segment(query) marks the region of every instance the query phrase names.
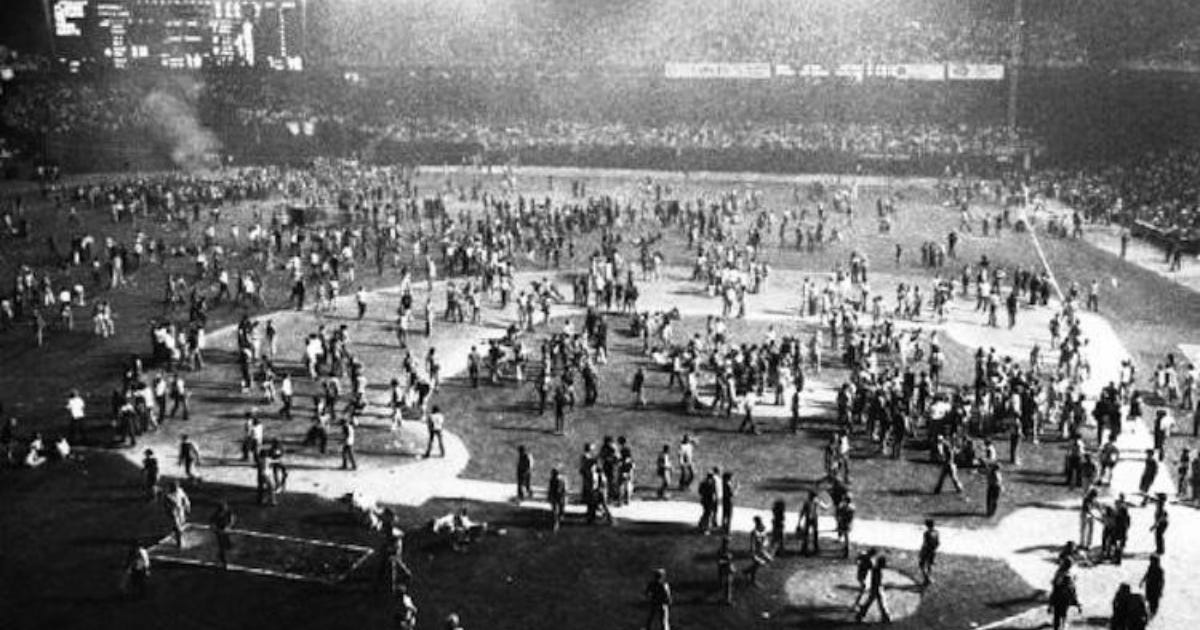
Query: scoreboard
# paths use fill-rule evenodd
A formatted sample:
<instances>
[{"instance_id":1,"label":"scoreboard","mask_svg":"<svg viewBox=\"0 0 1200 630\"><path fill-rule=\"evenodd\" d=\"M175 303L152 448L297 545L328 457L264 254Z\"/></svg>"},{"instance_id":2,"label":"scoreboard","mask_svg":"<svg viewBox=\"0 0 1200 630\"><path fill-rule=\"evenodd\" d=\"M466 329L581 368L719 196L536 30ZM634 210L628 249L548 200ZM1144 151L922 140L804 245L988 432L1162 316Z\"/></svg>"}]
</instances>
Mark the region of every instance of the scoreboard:
<instances>
[{"instance_id":1,"label":"scoreboard","mask_svg":"<svg viewBox=\"0 0 1200 630\"><path fill-rule=\"evenodd\" d=\"M54 37L77 37L82 35L82 29L81 24L85 16L86 8L88 4L88 0L59 0L54 5L53 9Z\"/></svg>"},{"instance_id":2,"label":"scoreboard","mask_svg":"<svg viewBox=\"0 0 1200 630\"><path fill-rule=\"evenodd\" d=\"M306 0L54 0L52 12L54 47L59 60L67 63L96 62L116 68L157 67L193 69L208 65L233 65L260 66L283 70L302 70L304 65Z\"/></svg>"}]
</instances>

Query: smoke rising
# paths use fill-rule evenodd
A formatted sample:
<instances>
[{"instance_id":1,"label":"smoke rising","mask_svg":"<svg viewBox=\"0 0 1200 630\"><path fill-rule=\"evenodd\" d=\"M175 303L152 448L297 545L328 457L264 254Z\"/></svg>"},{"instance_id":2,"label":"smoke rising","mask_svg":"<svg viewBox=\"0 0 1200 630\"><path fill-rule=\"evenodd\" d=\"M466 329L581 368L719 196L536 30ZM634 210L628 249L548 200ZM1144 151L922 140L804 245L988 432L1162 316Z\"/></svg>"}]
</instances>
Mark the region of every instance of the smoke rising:
<instances>
[{"instance_id":1,"label":"smoke rising","mask_svg":"<svg viewBox=\"0 0 1200 630\"><path fill-rule=\"evenodd\" d=\"M144 96L141 103L141 112L148 122L155 139L169 147L171 159L177 167L187 170L198 170L211 163L222 145L215 135L200 122L196 109L195 102L203 86L196 81L188 80L171 87L178 88L172 90L156 87Z\"/></svg>"}]
</instances>

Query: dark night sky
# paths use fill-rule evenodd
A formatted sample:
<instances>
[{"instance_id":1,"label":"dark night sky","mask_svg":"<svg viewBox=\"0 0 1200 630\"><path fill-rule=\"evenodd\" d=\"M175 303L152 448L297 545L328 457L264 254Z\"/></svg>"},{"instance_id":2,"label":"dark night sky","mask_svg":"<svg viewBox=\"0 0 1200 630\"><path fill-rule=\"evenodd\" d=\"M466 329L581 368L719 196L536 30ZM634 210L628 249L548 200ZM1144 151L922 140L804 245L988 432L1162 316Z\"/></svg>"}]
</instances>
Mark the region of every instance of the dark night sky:
<instances>
[{"instance_id":1,"label":"dark night sky","mask_svg":"<svg viewBox=\"0 0 1200 630\"><path fill-rule=\"evenodd\" d=\"M0 43L24 51L41 51L46 48L47 42L45 22L42 12L42 0L0 0Z\"/></svg>"}]
</instances>

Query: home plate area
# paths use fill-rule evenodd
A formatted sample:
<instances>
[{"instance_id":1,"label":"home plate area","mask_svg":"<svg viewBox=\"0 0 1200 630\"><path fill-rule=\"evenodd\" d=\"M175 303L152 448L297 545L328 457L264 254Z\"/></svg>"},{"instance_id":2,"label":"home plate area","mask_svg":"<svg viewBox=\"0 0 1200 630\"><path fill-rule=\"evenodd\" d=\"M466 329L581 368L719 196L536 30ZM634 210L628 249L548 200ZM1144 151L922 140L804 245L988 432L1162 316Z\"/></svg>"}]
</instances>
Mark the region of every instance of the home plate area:
<instances>
[{"instance_id":1,"label":"home plate area","mask_svg":"<svg viewBox=\"0 0 1200 630\"><path fill-rule=\"evenodd\" d=\"M245 530L230 530L232 547L227 554L227 570L244 572L285 579L331 584L339 583L360 566L374 551L369 547ZM178 547L172 534L167 536L149 549L151 557L156 561L220 568L216 538L208 526L190 523L184 528L182 548Z\"/></svg>"}]
</instances>

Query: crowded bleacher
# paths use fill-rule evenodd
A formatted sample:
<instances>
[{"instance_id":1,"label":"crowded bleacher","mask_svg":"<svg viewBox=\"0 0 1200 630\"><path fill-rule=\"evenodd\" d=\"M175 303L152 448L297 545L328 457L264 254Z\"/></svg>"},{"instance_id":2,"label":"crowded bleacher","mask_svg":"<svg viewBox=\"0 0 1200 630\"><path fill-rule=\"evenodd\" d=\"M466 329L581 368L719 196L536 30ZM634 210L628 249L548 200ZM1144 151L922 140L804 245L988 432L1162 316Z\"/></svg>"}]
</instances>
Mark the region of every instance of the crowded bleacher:
<instances>
[{"instance_id":1,"label":"crowded bleacher","mask_svg":"<svg viewBox=\"0 0 1200 630\"><path fill-rule=\"evenodd\" d=\"M286 145L315 137L319 153L339 153L329 137L352 137L390 146L445 145L461 147L462 154L483 153L506 156L539 151L603 151L634 148L652 152L799 152L858 157L866 155L916 159L924 158L991 157L1007 152L1015 138L998 122L937 117L935 113L912 113L883 121L858 114L838 118L810 115L717 118L685 114L637 115L638 99L654 100L636 93L640 85L630 86L626 109L598 116L575 112L569 104L542 107L542 112L519 111L522 86L497 83L492 104L480 103L481 94L466 94L460 103L433 105L404 99L413 85L384 84L366 89L349 86L339 77L309 78L274 91L250 88L263 85L261 77L212 73L194 81L45 76L19 81L0 104L0 126L35 145L44 137L89 137L96 143L122 144L163 122L148 95L168 95L224 137L239 141L277 138ZM754 101L745 94L727 94L712 102L737 107ZM438 95L455 91L451 81L439 79Z\"/></svg>"},{"instance_id":2,"label":"crowded bleacher","mask_svg":"<svg viewBox=\"0 0 1200 630\"><path fill-rule=\"evenodd\" d=\"M1166 235L1174 235L1180 238L1194 238L1200 225L1200 154L1194 150L1172 150L1143 156L1125 163L1110 164L1076 171L1051 170L1039 174L1038 180L1044 192L1061 198L1073 207L1081 209L1089 219L1131 225L1136 222Z\"/></svg>"},{"instance_id":3,"label":"crowded bleacher","mask_svg":"<svg viewBox=\"0 0 1200 630\"><path fill-rule=\"evenodd\" d=\"M87 136L92 146L121 145L162 123L145 101L149 93L171 94L216 132L229 152L258 157L296 148L288 142L305 142L305 154L354 154L369 146L392 159L417 145L455 148L431 154L443 161L484 153L492 160L538 161L537 152L577 154L583 166L596 154L606 166L615 150L636 149L655 155L703 153L702 164L718 168L756 153L786 156L772 170L854 168L863 156L930 161L910 172L938 172L958 159L1006 160L1023 154L1054 158L1056 145L1043 139L1036 90L1017 131L1003 121L1004 85L863 85L857 81L793 82L753 91L662 83L662 65L671 62L764 62L790 64L890 63L1011 64L1015 34L1010 6L980 1L919 0L884 2L717 2L597 3L567 13L550 0L527 0L483 5L463 2L355 2L312 4L312 58L322 60L318 70L283 79L241 70L209 71L183 79L154 74L67 73L40 62L7 84L0 105L0 126L10 145L31 154ZM1125 213L1161 225L1190 224L1187 194L1177 194L1181 170L1194 161L1169 158L1137 167L1047 173L1062 189L1077 189L1084 206L1111 206L1121 196ZM1021 38L1022 66L1062 68L1089 63L1096 26L1060 2L1028 7ZM1180 28L1163 41L1141 47L1137 61L1150 65L1187 63L1193 56L1195 30ZM795 155L820 156L799 166ZM722 151L735 157L714 160Z\"/></svg>"},{"instance_id":4,"label":"crowded bleacher","mask_svg":"<svg viewBox=\"0 0 1200 630\"><path fill-rule=\"evenodd\" d=\"M357 1L338 9L327 8L330 55L342 63L364 65L511 65L543 63L548 59L576 65L641 66L673 61L798 62L1003 62L1010 56L1011 12L984 3L931 0L896 2L791 2L784 0L694 3L681 0L651 3L598 2L566 14L547 0L526 0L482 7L460 2L384 3ZM1075 33L1056 19L1030 23L1027 34L1029 54L1040 63L1077 64L1087 59ZM336 37L341 33L356 33L356 37ZM403 30L404 37L394 37L396 28Z\"/></svg>"}]
</instances>

